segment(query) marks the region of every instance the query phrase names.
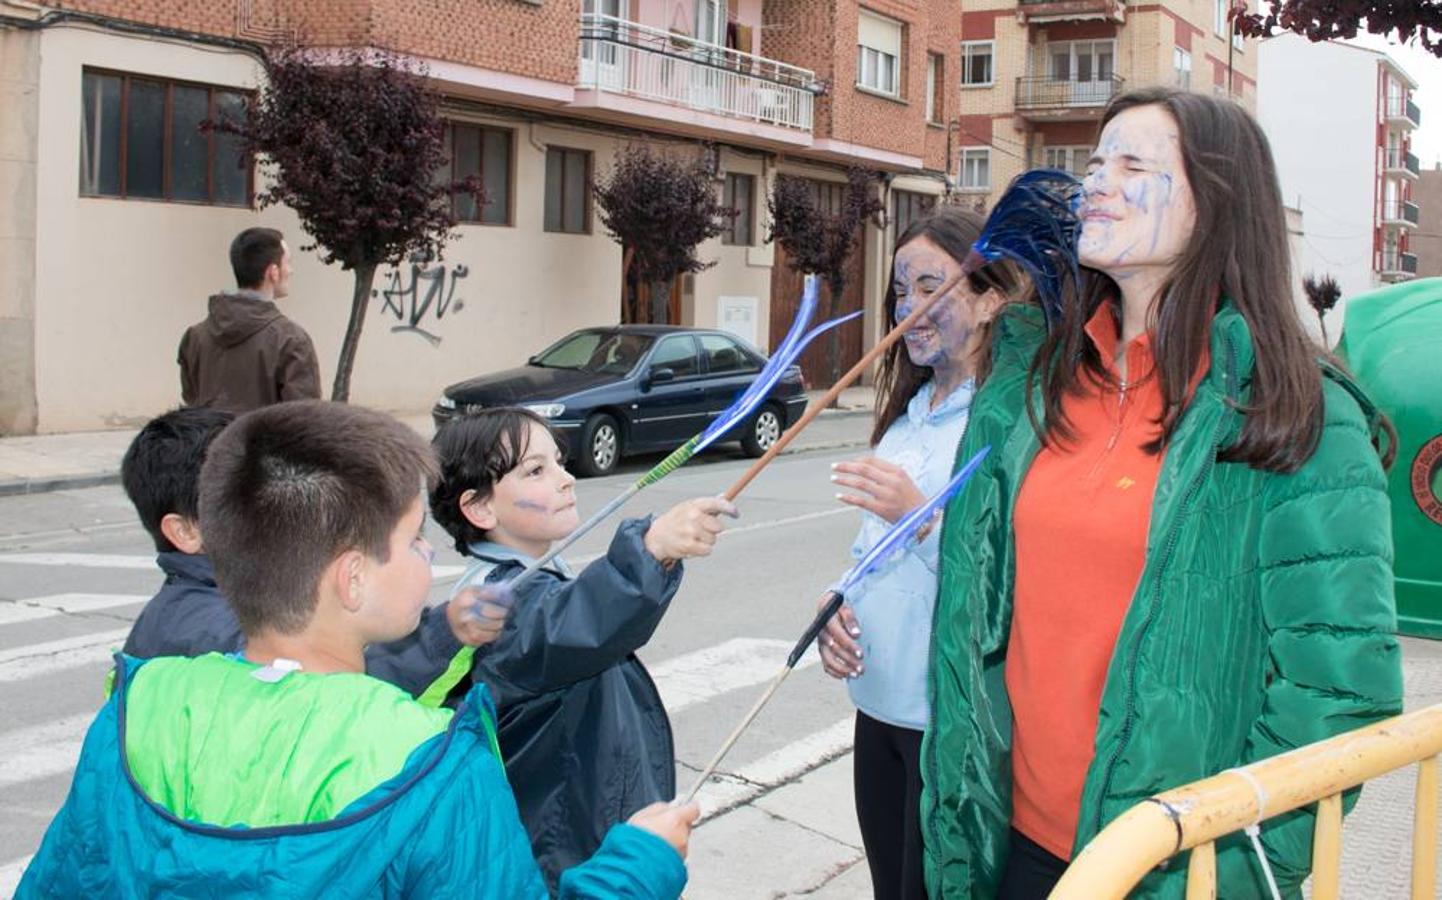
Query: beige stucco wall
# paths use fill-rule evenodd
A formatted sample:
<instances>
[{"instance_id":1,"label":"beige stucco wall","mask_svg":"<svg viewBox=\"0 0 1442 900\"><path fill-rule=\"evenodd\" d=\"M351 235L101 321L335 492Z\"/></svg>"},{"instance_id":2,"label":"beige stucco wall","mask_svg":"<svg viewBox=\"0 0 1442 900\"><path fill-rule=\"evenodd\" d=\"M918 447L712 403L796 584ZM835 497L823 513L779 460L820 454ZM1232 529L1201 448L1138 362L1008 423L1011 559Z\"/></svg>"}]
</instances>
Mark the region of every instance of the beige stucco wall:
<instances>
[{"instance_id":1,"label":"beige stucco wall","mask_svg":"<svg viewBox=\"0 0 1442 900\"><path fill-rule=\"evenodd\" d=\"M82 68L90 66L232 86L253 87L260 74L255 62L244 54L69 28L51 28L41 33L40 78L42 101L37 132L34 308L35 391L41 432L132 426L180 401L175 350L184 327L204 317L206 296L232 284L226 254L230 239L245 226L268 225L287 232L295 257L291 296L281 302L282 309L310 332L317 346L327 392L349 309L351 275L297 250L306 240L293 213L283 207L259 211L169 203L79 197L77 181ZM482 372L512 366L574 328L619 320L621 252L593 216L589 235L549 234L542 229L545 145L592 150L596 172L605 172L625 140L593 129L496 117L462 117L514 128L514 223L508 227L461 225L444 258L445 269L468 268L443 319L430 312L420 324L438 343L412 331L392 331L403 324L378 296L371 302L353 376L352 401L403 412L427 409L445 385ZM700 325L714 325L718 295L757 296L759 344L766 343L771 247L732 248L714 241L701 250L719 265L698 276L686 319ZM760 158L737 155L723 165L763 175ZM408 286L410 266L379 272L376 289L389 287L392 271Z\"/></svg>"},{"instance_id":2,"label":"beige stucco wall","mask_svg":"<svg viewBox=\"0 0 1442 900\"><path fill-rule=\"evenodd\" d=\"M698 258L716 265L695 275L683 308L683 319L699 327L725 327L719 317L722 298L750 298L756 301L752 333L743 336L754 339L754 344L764 351L769 349L769 303L774 252L773 245L764 241L769 229L765 204L774 183L776 167L768 157L740 153L728 149L721 152L720 171L752 175L755 180L752 219L753 246L725 245L719 237L703 243L697 250ZM717 181L718 191L722 188L724 177Z\"/></svg>"},{"instance_id":3,"label":"beige stucco wall","mask_svg":"<svg viewBox=\"0 0 1442 900\"><path fill-rule=\"evenodd\" d=\"M39 113L39 37L35 32L16 29L0 29L0 435L30 433L36 425L34 342L35 234L37 138Z\"/></svg>"}]
</instances>

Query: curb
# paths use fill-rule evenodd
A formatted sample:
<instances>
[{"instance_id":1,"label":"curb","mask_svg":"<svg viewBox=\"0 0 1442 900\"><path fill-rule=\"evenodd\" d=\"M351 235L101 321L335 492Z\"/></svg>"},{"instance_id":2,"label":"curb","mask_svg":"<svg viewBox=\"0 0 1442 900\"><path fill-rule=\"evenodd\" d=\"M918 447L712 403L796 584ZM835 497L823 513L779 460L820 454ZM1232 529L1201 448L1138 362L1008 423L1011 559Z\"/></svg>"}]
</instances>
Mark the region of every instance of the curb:
<instances>
[{"instance_id":1,"label":"curb","mask_svg":"<svg viewBox=\"0 0 1442 900\"><path fill-rule=\"evenodd\" d=\"M112 485L120 482L119 471L109 472L30 478L16 478L0 480L0 497L22 496L59 491ZM787 455L798 452L839 449L864 444L865 440L839 440L786 448L780 455ZM871 409L863 407L823 411L821 415L828 418L846 418L871 415Z\"/></svg>"},{"instance_id":2,"label":"curb","mask_svg":"<svg viewBox=\"0 0 1442 900\"><path fill-rule=\"evenodd\" d=\"M0 480L0 497L28 495L56 491L112 485L120 482L119 471L113 472L33 478L21 478Z\"/></svg>"}]
</instances>

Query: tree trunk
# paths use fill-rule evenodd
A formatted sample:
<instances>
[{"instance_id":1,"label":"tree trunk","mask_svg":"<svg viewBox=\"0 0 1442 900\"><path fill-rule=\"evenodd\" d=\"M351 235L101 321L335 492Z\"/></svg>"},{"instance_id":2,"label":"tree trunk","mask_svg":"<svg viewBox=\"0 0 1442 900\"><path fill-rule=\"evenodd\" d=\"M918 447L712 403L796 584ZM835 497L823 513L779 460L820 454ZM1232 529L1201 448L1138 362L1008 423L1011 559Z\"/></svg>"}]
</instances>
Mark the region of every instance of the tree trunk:
<instances>
[{"instance_id":1,"label":"tree trunk","mask_svg":"<svg viewBox=\"0 0 1442 900\"><path fill-rule=\"evenodd\" d=\"M351 311L337 364L331 399L337 402L348 402L351 375L377 268L376 264L363 264L354 270L354 288Z\"/></svg>"},{"instance_id":2,"label":"tree trunk","mask_svg":"<svg viewBox=\"0 0 1442 900\"><path fill-rule=\"evenodd\" d=\"M671 296L672 282L662 280L658 280L650 283L648 290L648 315L650 324L679 324L670 320L669 309Z\"/></svg>"},{"instance_id":3,"label":"tree trunk","mask_svg":"<svg viewBox=\"0 0 1442 900\"><path fill-rule=\"evenodd\" d=\"M623 253L623 263L621 276L621 287L622 323L636 322L635 311L635 297L631 288L630 271L635 252L633 247L625 246Z\"/></svg>"},{"instance_id":4,"label":"tree trunk","mask_svg":"<svg viewBox=\"0 0 1442 900\"><path fill-rule=\"evenodd\" d=\"M832 328L827 333L827 367L829 378L828 388L836 383L841 374L840 365L840 329ZM845 286L845 278L837 273L833 273L829 279L830 296L825 313L819 321L828 321L838 314ZM833 401L834 406L839 405L839 396L837 401Z\"/></svg>"}]
</instances>

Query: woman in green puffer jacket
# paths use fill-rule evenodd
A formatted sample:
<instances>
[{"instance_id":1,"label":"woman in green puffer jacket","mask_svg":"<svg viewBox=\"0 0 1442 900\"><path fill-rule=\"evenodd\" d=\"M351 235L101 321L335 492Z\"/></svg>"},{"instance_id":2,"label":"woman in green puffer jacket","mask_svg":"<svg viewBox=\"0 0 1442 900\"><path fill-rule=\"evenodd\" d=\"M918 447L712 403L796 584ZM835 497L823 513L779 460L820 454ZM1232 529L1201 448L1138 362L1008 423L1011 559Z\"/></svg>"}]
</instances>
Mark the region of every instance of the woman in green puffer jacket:
<instances>
[{"instance_id":1,"label":"woman in green puffer jacket","mask_svg":"<svg viewBox=\"0 0 1442 900\"><path fill-rule=\"evenodd\" d=\"M1309 342L1292 303L1283 206L1267 139L1241 106L1201 95L1158 89L1129 93L1112 102L1084 185L1081 295L1049 333L1033 310L1010 310L998 324L992 376L975 398L958 460L989 444L994 452L945 514L930 674L931 718L923 746L922 824L931 898L1044 898L1071 857L1111 820L1146 796L1352 729L1400 711L1402 690L1391 573L1389 506L1374 434L1383 422L1358 389ZM1310 868L1312 812L1300 811L1265 822L1261 838L1283 896L1296 897ZM1218 844L1219 897L1267 897L1261 864L1240 835ZM1184 859L1144 879L1137 896L1182 897Z\"/></svg>"}]
</instances>

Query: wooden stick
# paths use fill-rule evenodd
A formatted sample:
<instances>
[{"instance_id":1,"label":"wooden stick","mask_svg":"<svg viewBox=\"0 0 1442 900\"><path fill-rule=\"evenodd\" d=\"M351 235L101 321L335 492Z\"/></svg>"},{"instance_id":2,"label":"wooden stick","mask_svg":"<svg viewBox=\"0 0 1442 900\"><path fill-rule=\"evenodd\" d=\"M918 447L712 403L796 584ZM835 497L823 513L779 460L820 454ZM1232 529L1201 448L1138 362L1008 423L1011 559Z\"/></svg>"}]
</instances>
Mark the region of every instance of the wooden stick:
<instances>
[{"instance_id":1,"label":"wooden stick","mask_svg":"<svg viewBox=\"0 0 1442 900\"><path fill-rule=\"evenodd\" d=\"M723 742L684 797L678 803L683 804L691 802L699 790L713 774L725 756L779 688L782 683L793 670L791 666L784 666L773 679L768 688Z\"/></svg>"},{"instance_id":2,"label":"wooden stick","mask_svg":"<svg viewBox=\"0 0 1442 900\"><path fill-rule=\"evenodd\" d=\"M844 601L843 594L833 591L830 599L818 612L806 630L791 650L785 663L767 689L723 742L701 773L681 803L689 803L709 778L746 729L770 700L826 625L839 611Z\"/></svg>"},{"instance_id":3,"label":"wooden stick","mask_svg":"<svg viewBox=\"0 0 1442 900\"><path fill-rule=\"evenodd\" d=\"M870 365L920 319L937 299L947 294L971 272L965 265L961 272L944 283L919 304L915 309L885 335L823 395L810 403L798 421L783 433L764 455L757 459L736 482L729 487L723 496L732 502L766 466L824 409L830 406L843 391L865 372Z\"/></svg>"}]
</instances>

